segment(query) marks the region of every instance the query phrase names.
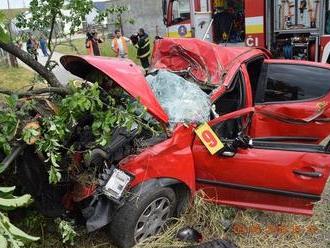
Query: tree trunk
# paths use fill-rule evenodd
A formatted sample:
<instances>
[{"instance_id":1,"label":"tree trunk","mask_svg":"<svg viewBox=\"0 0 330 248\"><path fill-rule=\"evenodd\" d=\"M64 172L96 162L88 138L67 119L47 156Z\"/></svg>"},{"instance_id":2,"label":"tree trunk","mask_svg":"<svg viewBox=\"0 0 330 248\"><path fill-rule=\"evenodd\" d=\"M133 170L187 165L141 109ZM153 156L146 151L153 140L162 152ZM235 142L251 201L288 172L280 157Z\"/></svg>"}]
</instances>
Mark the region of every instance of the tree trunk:
<instances>
[{"instance_id":1,"label":"tree trunk","mask_svg":"<svg viewBox=\"0 0 330 248\"><path fill-rule=\"evenodd\" d=\"M32 56L18 47L16 46L12 43L5 43L1 41L0 42L0 48L15 56L38 73L48 82L50 86L55 87L64 87L58 80L54 74L50 71L49 71L41 64L32 58Z\"/></svg>"},{"instance_id":2,"label":"tree trunk","mask_svg":"<svg viewBox=\"0 0 330 248\"><path fill-rule=\"evenodd\" d=\"M9 57L10 65L15 68L19 67L18 66L18 63L17 58L13 55L9 53Z\"/></svg>"}]
</instances>

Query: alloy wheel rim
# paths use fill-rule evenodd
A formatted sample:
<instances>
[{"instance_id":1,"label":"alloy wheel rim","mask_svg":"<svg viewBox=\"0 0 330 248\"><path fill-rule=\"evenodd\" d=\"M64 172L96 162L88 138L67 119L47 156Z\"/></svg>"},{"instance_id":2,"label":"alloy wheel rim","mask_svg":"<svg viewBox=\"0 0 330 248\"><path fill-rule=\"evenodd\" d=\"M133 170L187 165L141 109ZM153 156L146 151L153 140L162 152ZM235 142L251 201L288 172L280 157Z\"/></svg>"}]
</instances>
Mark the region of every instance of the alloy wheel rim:
<instances>
[{"instance_id":1,"label":"alloy wheel rim","mask_svg":"<svg viewBox=\"0 0 330 248\"><path fill-rule=\"evenodd\" d=\"M159 233L162 229L167 220L170 216L171 205L169 199L165 197L159 197L150 203L145 209L140 216L136 224L134 234L134 238L136 243L137 243L143 240Z\"/></svg>"}]
</instances>

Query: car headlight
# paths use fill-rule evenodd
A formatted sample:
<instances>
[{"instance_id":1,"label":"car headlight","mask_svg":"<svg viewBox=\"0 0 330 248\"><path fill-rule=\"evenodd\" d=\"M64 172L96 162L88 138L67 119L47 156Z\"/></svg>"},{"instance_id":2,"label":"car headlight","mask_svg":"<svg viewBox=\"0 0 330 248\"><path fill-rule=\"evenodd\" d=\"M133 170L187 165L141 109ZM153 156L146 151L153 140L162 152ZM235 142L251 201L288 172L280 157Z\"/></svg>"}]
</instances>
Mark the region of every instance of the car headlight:
<instances>
[{"instance_id":1,"label":"car headlight","mask_svg":"<svg viewBox=\"0 0 330 248\"><path fill-rule=\"evenodd\" d=\"M118 200L121 198L124 191L131 180L131 176L122 171L118 169L114 169L112 174L105 185L102 190L105 195L111 198Z\"/></svg>"}]
</instances>

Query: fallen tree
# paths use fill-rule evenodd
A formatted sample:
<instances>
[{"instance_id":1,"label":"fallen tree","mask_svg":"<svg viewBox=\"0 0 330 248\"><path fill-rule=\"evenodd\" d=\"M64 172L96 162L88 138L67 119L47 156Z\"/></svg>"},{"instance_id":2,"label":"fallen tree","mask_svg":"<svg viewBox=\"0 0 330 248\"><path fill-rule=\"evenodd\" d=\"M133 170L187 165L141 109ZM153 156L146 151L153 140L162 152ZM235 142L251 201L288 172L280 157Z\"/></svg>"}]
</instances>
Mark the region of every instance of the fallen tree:
<instances>
[{"instance_id":1,"label":"fallen tree","mask_svg":"<svg viewBox=\"0 0 330 248\"><path fill-rule=\"evenodd\" d=\"M53 73L44 66L35 60L34 60L32 56L15 45L15 44L11 43L7 43L0 40L0 48L1 48L11 54L18 58L24 63L30 67L46 80L50 86L55 87L64 88L62 84L61 84Z\"/></svg>"}]
</instances>

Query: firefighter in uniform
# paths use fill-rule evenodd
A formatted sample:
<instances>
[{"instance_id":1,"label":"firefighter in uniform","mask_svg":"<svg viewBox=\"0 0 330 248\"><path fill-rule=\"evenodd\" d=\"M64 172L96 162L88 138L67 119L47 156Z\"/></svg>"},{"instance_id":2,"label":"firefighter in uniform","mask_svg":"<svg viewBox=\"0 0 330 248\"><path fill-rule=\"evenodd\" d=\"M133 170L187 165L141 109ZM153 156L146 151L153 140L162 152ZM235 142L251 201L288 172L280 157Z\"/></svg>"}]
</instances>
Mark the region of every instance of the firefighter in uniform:
<instances>
[{"instance_id":1,"label":"firefighter in uniform","mask_svg":"<svg viewBox=\"0 0 330 248\"><path fill-rule=\"evenodd\" d=\"M149 57L151 53L150 46L150 42L148 34L146 33L145 32L143 28L140 28L138 34L137 38L138 38L137 42L135 45L135 46L137 49L137 58L140 59L141 64L143 68L147 71L147 70L149 67Z\"/></svg>"}]
</instances>

